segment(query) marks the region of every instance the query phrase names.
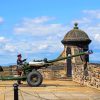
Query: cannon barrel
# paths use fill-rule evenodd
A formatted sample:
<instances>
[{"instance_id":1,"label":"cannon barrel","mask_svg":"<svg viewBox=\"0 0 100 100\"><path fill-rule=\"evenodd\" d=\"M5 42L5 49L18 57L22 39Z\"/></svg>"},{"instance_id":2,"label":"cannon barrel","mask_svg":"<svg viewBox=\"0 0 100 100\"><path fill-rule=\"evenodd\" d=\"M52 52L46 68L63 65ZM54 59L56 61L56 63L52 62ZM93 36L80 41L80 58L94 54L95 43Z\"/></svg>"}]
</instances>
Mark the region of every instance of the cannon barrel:
<instances>
[{"instance_id":1,"label":"cannon barrel","mask_svg":"<svg viewBox=\"0 0 100 100\"><path fill-rule=\"evenodd\" d=\"M75 57L83 55L88 55L93 53L93 51L92 50L88 50L90 51L82 52L78 53L74 55L70 55L66 57L62 57L57 59L52 60L48 60L47 63L51 63L62 60L67 59L74 57Z\"/></svg>"},{"instance_id":2,"label":"cannon barrel","mask_svg":"<svg viewBox=\"0 0 100 100\"><path fill-rule=\"evenodd\" d=\"M45 60L39 61L34 61L27 63L31 66L33 66L38 69L41 67L46 67L50 65L54 62L55 62L66 59L71 59L73 57L84 55L88 55L92 53L94 53L90 50L86 52L81 52L74 55L70 55L66 57L63 57L51 60L47 60L47 58L43 59Z\"/></svg>"}]
</instances>

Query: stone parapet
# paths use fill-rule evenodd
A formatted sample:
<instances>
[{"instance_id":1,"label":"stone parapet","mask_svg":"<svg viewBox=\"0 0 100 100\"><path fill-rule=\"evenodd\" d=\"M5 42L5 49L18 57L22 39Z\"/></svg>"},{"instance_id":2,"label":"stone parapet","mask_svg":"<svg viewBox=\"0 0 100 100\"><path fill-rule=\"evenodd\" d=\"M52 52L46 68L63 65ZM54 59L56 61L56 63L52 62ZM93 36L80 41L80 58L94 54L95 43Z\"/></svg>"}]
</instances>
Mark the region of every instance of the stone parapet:
<instances>
[{"instance_id":1,"label":"stone parapet","mask_svg":"<svg viewBox=\"0 0 100 100\"><path fill-rule=\"evenodd\" d=\"M58 66L53 65L51 66L48 67L50 68L42 69L39 70L41 74L42 74L44 79L61 79L66 77L66 72L64 68L64 64L63 66L60 66L56 65Z\"/></svg>"},{"instance_id":2,"label":"stone parapet","mask_svg":"<svg viewBox=\"0 0 100 100\"><path fill-rule=\"evenodd\" d=\"M8 67L6 66L2 67L3 69L2 73L1 71L0 74L2 76L7 76L12 75L10 76L18 74L17 73L16 69L16 65L12 65L14 66L10 66Z\"/></svg>"},{"instance_id":3,"label":"stone parapet","mask_svg":"<svg viewBox=\"0 0 100 100\"><path fill-rule=\"evenodd\" d=\"M73 73L72 78L73 76L73 81L80 83L82 85L86 85L91 87L96 88L100 90L100 64L90 63L89 63L87 67L87 69L88 70L84 71L84 68L82 64L77 64L79 65L74 64L73 67Z\"/></svg>"}]
</instances>

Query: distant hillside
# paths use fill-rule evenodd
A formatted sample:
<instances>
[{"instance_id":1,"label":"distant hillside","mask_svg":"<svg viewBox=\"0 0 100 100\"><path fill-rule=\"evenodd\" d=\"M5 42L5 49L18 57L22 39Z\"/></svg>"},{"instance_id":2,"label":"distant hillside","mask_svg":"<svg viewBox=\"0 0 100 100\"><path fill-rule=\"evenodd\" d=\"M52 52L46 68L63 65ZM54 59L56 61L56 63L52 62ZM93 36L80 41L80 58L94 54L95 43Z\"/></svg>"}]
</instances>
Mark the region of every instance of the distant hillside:
<instances>
[{"instance_id":1,"label":"distant hillside","mask_svg":"<svg viewBox=\"0 0 100 100\"><path fill-rule=\"evenodd\" d=\"M96 63L100 64L100 61L90 61L90 63Z\"/></svg>"},{"instance_id":2,"label":"distant hillside","mask_svg":"<svg viewBox=\"0 0 100 100\"><path fill-rule=\"evenodd\" d=\"M0 66L5 67L6 67L9 66L7 67L14 65L16 65L16 63L11 63L7 64L0 64Z\"/></svg>"}]
</instances>

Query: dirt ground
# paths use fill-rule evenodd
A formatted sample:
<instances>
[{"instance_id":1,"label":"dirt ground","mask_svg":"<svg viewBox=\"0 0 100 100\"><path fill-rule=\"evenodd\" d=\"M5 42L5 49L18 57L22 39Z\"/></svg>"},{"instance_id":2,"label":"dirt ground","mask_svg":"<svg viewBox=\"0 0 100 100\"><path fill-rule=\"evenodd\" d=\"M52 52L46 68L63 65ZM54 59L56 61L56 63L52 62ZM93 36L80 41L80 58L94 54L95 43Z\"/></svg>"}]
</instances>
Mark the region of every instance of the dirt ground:
<instances>
[{"instance_id":1,"label":"dirt ground","mask_svg":"<svg viewBox=\"0 0 100 100\"><path fill-rule=\"evenodd\" d=\"M26 82L23 82L23 84L19 86L19 100L100 100L100 91L95 89L83 86L81 86L81 85L70 80L44 80L43 84L39 87L29 87ZM13 89L13 84L17 82L15 81L0 81L0 100L14 100Z\"/></svg>"}]
</instances>

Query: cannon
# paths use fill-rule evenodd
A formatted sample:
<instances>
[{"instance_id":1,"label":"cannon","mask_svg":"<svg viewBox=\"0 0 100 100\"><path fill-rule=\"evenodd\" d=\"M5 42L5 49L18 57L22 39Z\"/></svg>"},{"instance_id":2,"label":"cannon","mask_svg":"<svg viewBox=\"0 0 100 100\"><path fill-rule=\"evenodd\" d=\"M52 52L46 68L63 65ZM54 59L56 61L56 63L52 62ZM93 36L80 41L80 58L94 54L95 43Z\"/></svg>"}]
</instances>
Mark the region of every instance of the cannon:
<instances>
[{"instance_id":1,"label":"cannon","mask_svg":"<svg viewBox=\"0 0 100 100\"><path fill-rule=\"evenodd\" d=\"M37 61L33 60L35 61L27 62L25 61L22 66L22 70L24 74L25 75L17 77L11 76L2 76L1 75L0 80L18 80L27 81L28 85L34 87L40 86L41 85L43 80L43 76L41 74L38 70L39 69L46 68L51 65L55 62L66 59L71 59L71 58L83 55L88 55L94 53L90 50L86 52L81 52L77 54L73 55L69 55L69 56L56 59L52 60L47 60L47 58L43 59L45 60L38 61L40 60ZM1 71L3 71L3 70L0 66Z\"/></svg>"}]
</instances>

